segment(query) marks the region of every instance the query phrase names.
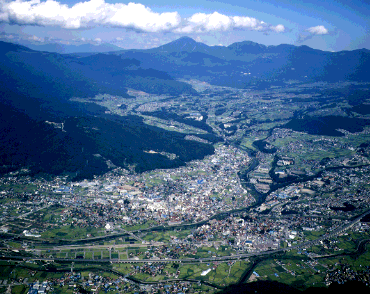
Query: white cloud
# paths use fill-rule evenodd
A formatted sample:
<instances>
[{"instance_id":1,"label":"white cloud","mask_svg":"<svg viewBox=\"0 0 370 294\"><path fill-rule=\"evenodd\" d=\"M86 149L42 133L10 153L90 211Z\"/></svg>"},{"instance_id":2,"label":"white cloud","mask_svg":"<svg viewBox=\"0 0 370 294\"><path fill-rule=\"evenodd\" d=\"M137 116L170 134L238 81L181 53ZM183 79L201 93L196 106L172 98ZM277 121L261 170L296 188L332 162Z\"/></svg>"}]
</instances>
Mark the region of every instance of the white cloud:
<instances>
[{"instance_id":1,"label":"white cloud","mask_svg":"<svg viewBox=\"0 0 370 294\"><path fill-rule=\"evenodd\" d=\"M127 4L111 4L107 3L103 0L93 0L78 3L71 7L65 5L53 0L48 0L44 2L37 0L26 1L18 0L7 2L0 0L0 21L12 24L27 25L50 26L58 26L68 29L77 29L100 25L126 28L148 32L154 32L170 30L178 26L181 19L177 12L156 13L149 8L141 4L131 3Z\"/></svg>"},{"instance_id":2,"label":"white cloud","mask_svg":"<svg viewBox=\"0 0 370 294\"><path fill-rule=\"evenodd\" d=\"M329 34L329 31L324 26L320 25L319 26L311 27L301 32L301 33L298 38L297 42L300 43L301 43L310 39L311 39L317 35L324 35Z\"/></svg>"},{"instance_id":3,"label":"white cloud","mask_svg":"<svg viewBox=\"0 0 370 294\"><path fill-rule=\"evenodd\" d=\"M197 13L186 19L182 22L182 26L174 30L179 33L197 33L217 31L226 31L236 29L248 30L265 31L274 31L279 33L285 31L285 27L280 24L275 27L255 18L244 16L228 16L215 12L211 14Z\"/></svg>"},{"instance_id":4,"label":"white cloud","mask_svg":"<svg viewBox=\"0 0 370 294\"><path fill-rule=\"evenodd\" d=\"M244 28L256 30L262 30L266 28L267 28L267 24L265 22L255 19L256 18L246 17L234 16L232 18L235 24L235 28Z\"/></svg>"},{"instance_id":5,"label":"white cloud","mask_svg":"<svg viewBox=\"0 0 370 294\"><path fill-rule=\"evenodd\" d=\"M193 15L189 18L187 19L188 25L186 26L192 29L192 30L199 31L224 31L229 30L232 25L232 20L227 16L215 12L211 14L197 13Z\"/></svg>"},{"instance_id":6,"label":"white cloud","mask_svg":"<svg viewBox=\"0 0 370 294\"><path fill-rule=\"evenodd\" d=\"M311 27L306 30L312 34L317 35L321 35L328 34L329 32L324 26L320 25L320 26Z\"/></svg>"},{"instance_id":7,"label":"white cloud","mask_svg":"<svg viewBox=\"0 0 370 294\"><path fill-rule=\"evenodd\" d=\"M200 13L195 13L191 17L182 19L178 12L168 12L158 13L143 5L138 3L130 3L126 4L118 3L111 4L104 1L106 0L91 0L84 2L80 2L70 7L54 0L48 0L44 1L38 0L0 0L0 21L11 24L45 26L58 26L67 29L75 29L104 26L130 29L145 32L163 32L190 33L196 33L218 31L225 31L236 29L263 31L274 31L279 33L284 32L285 29L283 25L272 26L260 20L251 17L243 16L229 16L215 12L210 14Z\"/></svg>"},{"instance_id":8,"label":"white cloud","mask_svg":"<svg viewBox=\"0 0 370 294\"><path fill-rule=\"evenodd\" d=\"M274 27L274 26L269 27L272 28L270 29L276 32L280 33L285 31L285 27L282 25L280 24Z\"/></svg>"}]
</instances>

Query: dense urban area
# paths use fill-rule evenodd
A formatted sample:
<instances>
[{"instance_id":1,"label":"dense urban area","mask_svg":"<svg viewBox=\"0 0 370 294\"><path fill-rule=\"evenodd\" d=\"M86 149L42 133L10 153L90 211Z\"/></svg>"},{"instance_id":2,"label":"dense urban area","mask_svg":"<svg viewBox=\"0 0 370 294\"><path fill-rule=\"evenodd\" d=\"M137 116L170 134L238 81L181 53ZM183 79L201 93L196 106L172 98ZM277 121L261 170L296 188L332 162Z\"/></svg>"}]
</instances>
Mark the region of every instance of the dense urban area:
<instances>
[{"instance_id":1,"label":"dense urban area","mask_svg":"<svg viewBox=\"0 0 370 294\"><path fill-rule=\"evenodd\" d=\"M72 181L70 173L57 176L42 174L32 176L26 168L5 174L0 179L0 293L219 293L230 285L266 281L277 281L302 290L312 287L327 287L332 284L359 281L370 287L370 122L370 100L368 84L342 83L288 84L284 87L264 89L238 89L214 86L194 80L187 81L199 95L161 96L130 90L131 98L100 94L89 99L73 98L74 102L96 104L106 108L106 113L122 116L140 116L147 125L186 134L185 139L213 146L214 153L176 168L158 169L137 173L135 167L122 169L107 160L108 173L88 179ZM148 154L159 154L174 161L179 154L153 149L143 150ZM61 132L65 132L63 122L45 121Z\"/></svg>"}]
</instances>

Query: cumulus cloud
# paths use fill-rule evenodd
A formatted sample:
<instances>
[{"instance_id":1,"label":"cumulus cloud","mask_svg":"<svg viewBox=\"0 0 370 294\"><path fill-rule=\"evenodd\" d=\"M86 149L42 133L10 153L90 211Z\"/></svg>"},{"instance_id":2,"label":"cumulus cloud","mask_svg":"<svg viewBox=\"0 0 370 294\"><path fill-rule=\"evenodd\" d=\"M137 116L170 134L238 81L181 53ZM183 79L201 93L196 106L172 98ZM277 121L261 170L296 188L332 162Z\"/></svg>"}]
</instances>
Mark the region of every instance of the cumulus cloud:
<instances>
[{"instance_id":1,"label":"cumulus cloud","mask_svg":"<svg viewBox=\"0 0 370 294\"><path fill-rule=\"evenodd\" d=\"M280 24L274 27L274 26L269 27L272 28L270 29L276 32L281 33L285 31L285 27L282 25Z\"/></svg>"},{"instance_id":2,"label":"cumulus cloud","mask_svg":"<svg viewBox=\"0 0 370 294\"><path fill-rule=\"evenodd\" d=\"M267 24L266 23L255 18L244 16L227 16L222 14L215 12L211 14L197 13L188 18L184 20L181 27L175 29L175 32L180 33L199 33L217 31L226 31L236 29L246 30L267 31L283 32L285 30L284 26L280 24L275 27Z\"/></svg>"},{"instance_id":3,"label":"cumulus cloud","mask_svg":"<svg viewBox=\"0 0 370 294\"><path fill-rule=\"evenodd\" d=\"M39 0L32 0L28 1L18 0L7 2L0 0L0 21L12 24L46 26L58 26L68 29L74 29L85 28L100 25L104 25L114 27L130 28L136 30L150 32L154 32L170 30L178 26L181 19L177 12L156 13L149 8L141 4L132 3L126 4L111 4L107 3L103 0L92 0L85 2L80 2L70 7L53 0L49 0L42 2Z\"/></svg>"},{"instance_id":4,"label":"cumulus cloud","mask_svg":"<svg viewBox=\"0 0 370 294\"><path fill-rule=\"evenodd\" d=\"M320 25L320 26L311 27L307 29L308 32L315 35L321 35L328 34L329 32L324 26Z\"/></svg>"},{"instance_id":5,"label":"cumulus cloud","mask_svg":"<svg viewBox=\"0 0 370 294\"><path fill-rule=\"evenodd\" d=\"M187 21L188 22L187 27L192 30L205 31L224 31L229 30L232 25L232 20L227 16L215 12L211 14L197 13L188 18Z\"/></svg>"},{"instance_id":6,"label":"cumulus cloud","mask_svg":"<svg viewBox=\"0 0 370 294\"><path fill-rule=\"evenodd\" d=\"M273 26L255 18L244 16L228 16L215 12L210 14L200 13L196 13L188 18L181 18L178 12L168 12L158 13L143 5L138 3L130 3L126 4L118 3L113 4L107 3L103 0L91 0L84 2L80 2L70 7L53 0L48 0L44 1L38 0L0 0L0 22L22 25L49 26L58 26L67 29L73 29L88 28L98 26L104 26L131 29L142 32L161 32L194 33L218 31L226 31L235 29L265 31L271 31L279 33L286 31L284 25Z\"/></svg>"},{"instance_id":7,"label":"cumulus cloud","mask_svg":"<svg viewBox=\"0 0 370 294\"><path fill-rule=\"evenodd\" d=\"M312 38L317 35L324 35L329 34L329 31L324 26L320 25L312 27L311 27L302 32L301 33L298 38L297 42L300 43L301 43Z\"/></svg>"}]
</instances>

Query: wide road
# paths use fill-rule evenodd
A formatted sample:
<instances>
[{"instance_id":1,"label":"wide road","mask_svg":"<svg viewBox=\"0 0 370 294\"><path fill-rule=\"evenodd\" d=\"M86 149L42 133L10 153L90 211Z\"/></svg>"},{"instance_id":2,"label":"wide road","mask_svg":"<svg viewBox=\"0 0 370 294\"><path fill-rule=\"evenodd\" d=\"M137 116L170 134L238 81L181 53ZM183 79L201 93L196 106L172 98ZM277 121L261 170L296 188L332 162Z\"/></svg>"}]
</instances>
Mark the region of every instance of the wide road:
<instances>
[{"instance_id":1,"label":"wide road","mask_svg":"<svg viewBox=\"0 0 370 294\"><path fill-rule=\"evenodd\" d=\"M243 259L253 257L273 254L280 253L294 249L299 249L308 248L318 243L323 240L335 237L340 234L347 230L360 221L363 217L369 213L369 210L368 210L362 214L355 219L348 223L336 229L329 233L323 235L315 240L304 242L300 244L286 248L257 252L241 254L238 254L220 257L200 258L193 258L173 259L169 258L161 259L100 259L80 259L58 258L43 258L35 257L13 256L0 256L0 259L12 260L30 260L34 261L57 262L102 263L172 263L196 263L220 261L227 261ZM94 246L89 246L90 248L94 248Z\"/></svg>"}]
</instances>

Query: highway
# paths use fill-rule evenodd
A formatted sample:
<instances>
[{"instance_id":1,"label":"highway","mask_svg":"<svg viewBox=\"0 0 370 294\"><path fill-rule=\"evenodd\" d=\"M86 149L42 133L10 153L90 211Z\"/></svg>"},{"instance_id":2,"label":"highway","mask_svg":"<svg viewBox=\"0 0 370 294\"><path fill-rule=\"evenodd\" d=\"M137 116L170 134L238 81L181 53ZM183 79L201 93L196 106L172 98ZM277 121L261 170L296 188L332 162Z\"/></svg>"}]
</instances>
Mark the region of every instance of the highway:
<instances>
[{"instance_id":1,"label":"highway","mask_svg":"<svg viewBox=\"0 0 370 294\"><path fill-rule=\"evenodd\" d=\"M323 240L336 237L338 235L344 232L360 221L363 217L369 213L369 210L368 210L350 222L314 240L305 242L288 248L280 248L280 249L240 254L219 257L199 258L186 258L172 259L170 258L160 259L92 259L46 258L36 257L12 256L0 256L0 259L14 260L46 261L44 262L56 262L99 263L200 263L205 262L203 263L218 261L227 261L244 259L252 257L268 255L277 253L281 253L295 249L299 249L308 248L318 243ZM100 245L92 245L87 248L101 248ZM73 246L68 246L68 248L77 249ZM115 245L110 245L107 247L118 247ZM62 246L58 248L66 248ZM52 246L50 249L54 249Z\"/></svg>"}]
</instances>

